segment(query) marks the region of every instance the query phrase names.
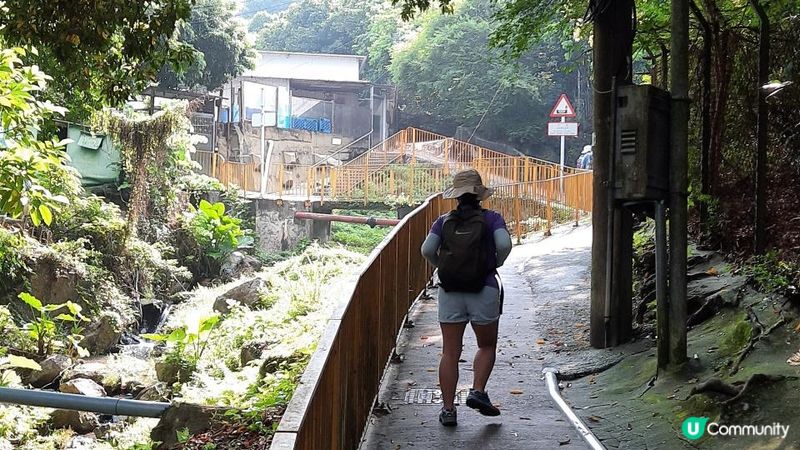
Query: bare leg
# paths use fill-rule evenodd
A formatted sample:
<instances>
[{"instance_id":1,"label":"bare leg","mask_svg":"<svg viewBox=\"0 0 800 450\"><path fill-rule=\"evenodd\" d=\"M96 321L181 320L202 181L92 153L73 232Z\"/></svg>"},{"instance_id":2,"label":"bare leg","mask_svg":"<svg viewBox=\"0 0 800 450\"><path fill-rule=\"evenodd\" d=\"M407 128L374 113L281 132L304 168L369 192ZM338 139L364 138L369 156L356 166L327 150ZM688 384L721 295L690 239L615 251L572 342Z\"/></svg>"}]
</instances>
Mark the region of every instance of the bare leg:
<instances>
[{"instance_id":1,"label":"bare leg","mask_svg":"<svg viewBox=\"0 0 800 450\"><path fill-rule=\"evenodd\" d=\"M458 362L460 358L463 345L462 341L466 323L439 323L442 331L443 349L439 367L439 382L442 393L443 405L446 409L452 409L454 406L455 392L459 376L458 369Z\"/></svg>"},{"instance_id":2,"label":"bare leg","mask_svg":"<svg viewBox=\"0 0 800 450\"><path fill-rule=\"evenodd\" d=\"M486 385L493 368L496 357L496 350L498 334L498 320L493 323L485 325L471 324L477 339L478 349L475 356L473 366L473 389L483 392L485 392Z\"/></svg>"}]
</instances>

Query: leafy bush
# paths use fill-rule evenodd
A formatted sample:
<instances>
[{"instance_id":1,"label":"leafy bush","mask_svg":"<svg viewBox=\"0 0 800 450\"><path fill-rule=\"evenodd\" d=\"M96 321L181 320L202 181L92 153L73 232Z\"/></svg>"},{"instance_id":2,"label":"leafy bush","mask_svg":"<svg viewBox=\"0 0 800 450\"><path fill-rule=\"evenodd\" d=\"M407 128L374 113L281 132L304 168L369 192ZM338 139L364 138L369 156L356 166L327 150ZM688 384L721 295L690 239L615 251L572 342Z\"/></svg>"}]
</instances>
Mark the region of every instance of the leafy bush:
<instances>
[{"instance_id":1,"label":"leafy bush","mask_svg":"<svg viewBox=\"0 0 800 450\"><path fill-rule=\"evenodd\" d=\"M9 294L13 295L17 294L20 290L26 288L27 278L30 272L25 256L27 245L25 239L20 235L9 231L0 227L0 275L0 299L6 298Z\"/></svg>"},{"instance_id":2,"label":"leafy bush","mask_svg":"<svg viewBox=\"0 0 800 450\"><path fill-rule=\"evenodd\" d=\"M166 357L166 359L178 366L183 376L187 377L196 370L197 364L205 351L212 334L220 320L220 315L213 315L203 319L197 324L196 328L190 328L185 325L174 330L168 334L143 334L142 337L149 339L166 343L170 350Z\"/></svg>"},{"instance_id":3,"label":"leafy bush","mask_svg":"<svg viewBox=\"0 0 800 450\"><path fill-rule=\"evenodd\" d=\"M190 210L184 214L181 229L177 230L173 237L175 249L175 257L186 265L194 275L196 279L218 275L221 264L231 253L239 249L251 246L254 241L252 236L241 226L242 220L226 214L225 204L218 202L213 204L205 200L201 200L197 208L190 206Z\"/></svg>"},{"instance_id":4,"label":"leafy bush","mask_svg":"<svg viewBox=\"0 0 800 450\"><path fill-rule=\"evenodd\" d=\"M198 209L191 206L187 222L193 236L200 247L205 251L206 255L218 261L222 260L240 247L250 245L253 237L246 236L244 231L240 228L241 220L225 214L225 205L220 202L213 204L201 199Z\"/></svg>"},{"instance_id":5,"label":"leafy bush","mask_svg":"<svg viewBox=\"0 0 800 450\"><path fill-rule=\"evenodd\" d=\"M27 293L21 293L18 298L30 307L34 313L33 319L24 325L23 329L36 344L36 351L39 356L46 356L57 350L70 354L85 357L90 355L79 344L83 337L81 333L83 328L81 323L89 321L81 313L82 307L70 301L62 304L50 305L43 305L41 301ZM64 309L68 310L55 316L53 314Z\"/></svg>"},{"instance_id":6,"label":"leafy bush","mask_svg":"<svg viewBox=\"0 0 800 450\"><path fill-rule=\"evenodd\" d=\"M42 134L42 121L56 114L62 115L67 111L48 102L38 101L36 97L45 88L50 77L40 71L36 66L24 67L20 58L26 56L26 51L20 48L10 49L0 49L0 65L4 70L0 71L0 125L4 130L0 140L0 212L15 218L28 218L35 226L52 224L54 214L69 202L68 196L74 196L79 190L77 173L66 165L68 158L63 148L67 142L55 140L39 140L36 134Z\"/></svg>"},{"instance_id":7,"label":"leafy bush","mask_svg":"<svg viewBox=\"0 0 800 450\"><path fill-rule=\"evenodd\" d=\"M788 288L796 283L800 282L800 265L787 261L782 260L777 252L773 249L764 254L752 258L745 268L744 273L752 279L755 283L757 288L767 293L780 292L784 291Z\"/></svg>"},{"instance_id":8,"label":"leafy bush","mask_svg":"<svg viewBox=\"0 0 800 450\"><path fill-rule=\"evenodd\" d=\"M0 306L0 355L4 355L10 349L28 353L34 352L35 348L34 341L30 338L28 334L21 330L14 320L12 315L7 306Z\"/></svg>"}]
</instances>

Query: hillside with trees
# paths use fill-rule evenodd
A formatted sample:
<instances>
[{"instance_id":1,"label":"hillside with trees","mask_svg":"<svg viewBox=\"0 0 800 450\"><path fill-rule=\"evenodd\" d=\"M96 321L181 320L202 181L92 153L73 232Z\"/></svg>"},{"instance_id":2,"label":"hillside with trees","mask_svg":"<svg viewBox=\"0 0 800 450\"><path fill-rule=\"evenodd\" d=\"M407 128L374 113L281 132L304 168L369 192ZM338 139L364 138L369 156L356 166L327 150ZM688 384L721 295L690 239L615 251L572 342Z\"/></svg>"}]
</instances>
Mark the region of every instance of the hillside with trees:
<instances>
[{"instance_id":1,"label":"hillside with trees","mask_svg":"<svg viewBox=\"0 0 800 450\"><path fill-rule=\"evenodd\" d=\"M546 136L547 113L562 91L570 93L583 120L582 137L571 143L568 161L574 161L583 141L588 141L590 134L587 70L589 59L586 54L588 47L580 43L562 43L561 37L551 32L518 60L505 58L502 50L491 46L489 40L496 27L492 21L494 6L492 1L472 0L460 2L450 15L425 14L410 22L402 22L399 9L383 1L354 2L347 0L303 0L292 5L261 28L257 42L258 49L289 51L356 54L366 56L365 77L373 82L394 84L397 88L402 111L400 127L413 126L453 136L459 128L467 130L467 134L511 145L524 153L557 160L558 140Z\"/></svg>"}]
</instances>

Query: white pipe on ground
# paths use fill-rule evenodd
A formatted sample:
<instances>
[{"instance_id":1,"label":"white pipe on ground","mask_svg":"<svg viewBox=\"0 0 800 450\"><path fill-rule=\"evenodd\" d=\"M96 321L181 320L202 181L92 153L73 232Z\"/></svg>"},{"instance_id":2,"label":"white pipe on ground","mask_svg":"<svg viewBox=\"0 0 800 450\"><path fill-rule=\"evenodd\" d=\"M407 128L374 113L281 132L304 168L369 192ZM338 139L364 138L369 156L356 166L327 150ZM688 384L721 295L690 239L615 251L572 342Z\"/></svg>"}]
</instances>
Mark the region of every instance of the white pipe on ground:
<instances>
[{"instance_id":1,"label":"white pipe on ground","mask_svg":"<svg viewBox=\"0 0 800 450\"><path fill-rule=\"evenodd\" d=\"M544 368L542 371L545 377L548 389L550 395L562 411L568 418L584 440L588 443L593 450L605 450L606 448L596 437L572 410L567 404L561 396L558 387L557 370L552 368Z\"/></svg>"}]
</instances>

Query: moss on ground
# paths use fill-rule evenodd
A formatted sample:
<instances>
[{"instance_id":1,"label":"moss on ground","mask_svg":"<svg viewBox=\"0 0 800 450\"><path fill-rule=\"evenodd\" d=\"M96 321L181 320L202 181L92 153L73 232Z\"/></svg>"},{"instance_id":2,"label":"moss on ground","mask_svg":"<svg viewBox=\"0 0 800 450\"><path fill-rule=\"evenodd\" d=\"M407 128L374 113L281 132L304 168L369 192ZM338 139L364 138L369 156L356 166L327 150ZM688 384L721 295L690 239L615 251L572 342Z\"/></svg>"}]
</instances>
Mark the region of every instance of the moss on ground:
<instances>
[{"instance_id":1,"label":"moss on ground","mask_svg":"<svg viewBox=\"0 0 800 450\"><path fill-rule=\"evenodd\" d=\"M721 332L722 336L720 342L720 350L723 355L728 356L733 356L741 350L749 341L752 335L752 327L748 321L747 314L743 312L740 312L734 316L732 321L723 328Z\"/></svg>"}]
</instances>

